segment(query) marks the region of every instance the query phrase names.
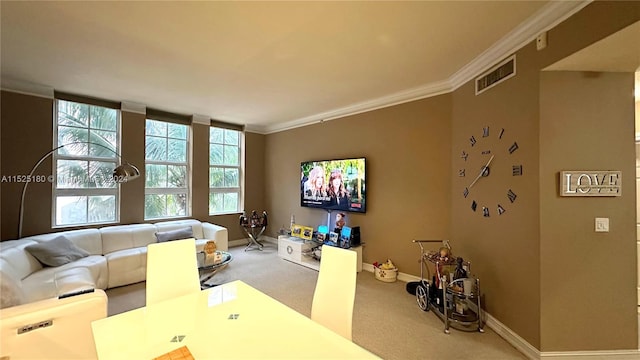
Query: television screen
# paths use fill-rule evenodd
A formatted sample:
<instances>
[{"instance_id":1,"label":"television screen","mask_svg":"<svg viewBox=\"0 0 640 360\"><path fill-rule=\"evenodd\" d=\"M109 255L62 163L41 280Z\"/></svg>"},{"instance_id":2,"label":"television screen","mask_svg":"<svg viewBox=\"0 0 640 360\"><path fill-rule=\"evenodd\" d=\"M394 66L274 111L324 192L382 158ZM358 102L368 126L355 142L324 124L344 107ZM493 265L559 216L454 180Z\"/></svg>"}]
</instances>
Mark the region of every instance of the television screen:
<instances>
[{"instance_id":1,"label":"television screen","mask_svg":"<svg viewBox=\"0 0 640 360\"><path fill-rule=\"evenodd\" d=\"M331 210L335 210L366 213L365 170L365 158L354 158L349 159L301 162L301 185L300 192L301 206Z\"/></svg>"}]
</instances>

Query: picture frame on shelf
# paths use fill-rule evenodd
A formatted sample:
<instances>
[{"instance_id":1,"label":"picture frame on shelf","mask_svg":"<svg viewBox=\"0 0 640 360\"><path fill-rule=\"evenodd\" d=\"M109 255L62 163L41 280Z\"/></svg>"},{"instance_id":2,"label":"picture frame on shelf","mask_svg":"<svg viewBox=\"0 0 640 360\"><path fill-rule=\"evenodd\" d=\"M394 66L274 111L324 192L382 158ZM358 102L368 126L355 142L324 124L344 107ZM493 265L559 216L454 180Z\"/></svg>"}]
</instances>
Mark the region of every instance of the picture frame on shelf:
<instances>
[{"instance_id":1,"label":"picture frame on shelf","mask_svg":"<svg viewBox=\"0 0 640 360\"><path fill-rule=\"evenodd\" d=\"M301 238L307 240L311 240L313 235L313 229L312 227L302 226L302 232L300 236Z\"/></svg>"},{"instance_id":2,"label":"picture frame on shelf","mask_svg":"<svg viewBox=\"0 0 640 360\"><path fill-rule=\"evenodd\" d=\"M303 230L303 226L295 224L294 223L291 227L291 235L295 237L301 237Z\"/></svg>"}]
</instances>

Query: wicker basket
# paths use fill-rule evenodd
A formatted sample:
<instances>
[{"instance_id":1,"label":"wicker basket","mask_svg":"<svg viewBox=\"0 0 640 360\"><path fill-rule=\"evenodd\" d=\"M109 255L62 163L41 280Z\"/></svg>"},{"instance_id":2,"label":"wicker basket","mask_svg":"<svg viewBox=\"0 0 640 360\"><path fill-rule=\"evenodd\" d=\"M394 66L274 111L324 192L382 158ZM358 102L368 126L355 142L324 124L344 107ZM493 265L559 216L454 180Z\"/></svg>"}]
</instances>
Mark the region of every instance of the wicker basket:
<instances>
[{"instance_id":1,"label":"wicker basket","mask_svg":"<svg viewBox=\"0 0 640 360\"><path fill-rule=\"evenodd\" d=\"M397 279L397 272L398 272L397 268L387 270L378 268L379 267L374 267L374 270L375 278L381 281L386 282L395 282Z\"/></svg>"}]
</instances>

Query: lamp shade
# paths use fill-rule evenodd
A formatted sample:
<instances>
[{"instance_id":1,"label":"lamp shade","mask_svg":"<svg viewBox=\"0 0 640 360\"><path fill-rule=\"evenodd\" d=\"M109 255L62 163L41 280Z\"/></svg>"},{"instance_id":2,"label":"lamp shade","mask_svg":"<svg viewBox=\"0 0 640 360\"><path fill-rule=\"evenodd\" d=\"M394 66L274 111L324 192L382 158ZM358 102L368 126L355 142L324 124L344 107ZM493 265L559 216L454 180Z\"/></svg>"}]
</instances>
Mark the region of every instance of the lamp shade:
<instances>
[{"instance_id":1,"label":"lamp shade","mask_svg":"<svg viewBox=\"0 0 640 360\"><path fill-rule=\"evenodd\" d=\"M113 174L113 178L116 183L121 183L136 179L140 176L140 172L137 167L128 163L124 163L114 169Z\"/></svg>"},{"instance_id":2,"label":"lamp shade","mask_svg":"<svg viewBox=\"0 0 640 360\"><path fill-rule=\"evenodd\" d=\"M125 161L124 163L114 169L113 174L113 180L117 183L123 183L138 178L140 175L140 171L136 166L132 165ZM120 154L108 147L97 143L89 142L74 142L59 146L49 151L40 158L32 168L29 174L29 178L32 177L36 169L45 159L58 150L66 146L78 144L89 144L102 147L114 153L119 158L123 160ZM22 191L20 204L19 219L18 238L22 238L22 232L24 212L24 206L26 190L30 182L25 182Z\"/></svg>"}]
</instances>

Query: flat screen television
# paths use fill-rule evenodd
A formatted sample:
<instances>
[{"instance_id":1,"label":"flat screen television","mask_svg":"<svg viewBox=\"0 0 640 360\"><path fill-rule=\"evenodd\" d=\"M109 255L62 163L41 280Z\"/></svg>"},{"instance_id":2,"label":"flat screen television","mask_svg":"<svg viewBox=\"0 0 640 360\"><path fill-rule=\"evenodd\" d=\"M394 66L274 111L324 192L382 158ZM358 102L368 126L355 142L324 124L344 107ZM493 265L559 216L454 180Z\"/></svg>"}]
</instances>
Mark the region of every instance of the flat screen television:
<instances>
[{"instance_id":1,"label":"flat screen television","mask_svg":"<svg viewBox=\"0 0 640 360\"><path fill-rule=\"evenodd\" d=\"M300 205L304 207L364 213L366 212L366 189L365 185L366 163L365 158L352 158L348 159L313 161L306 161L301 163Z\"/></svg>"}]
</instances>

